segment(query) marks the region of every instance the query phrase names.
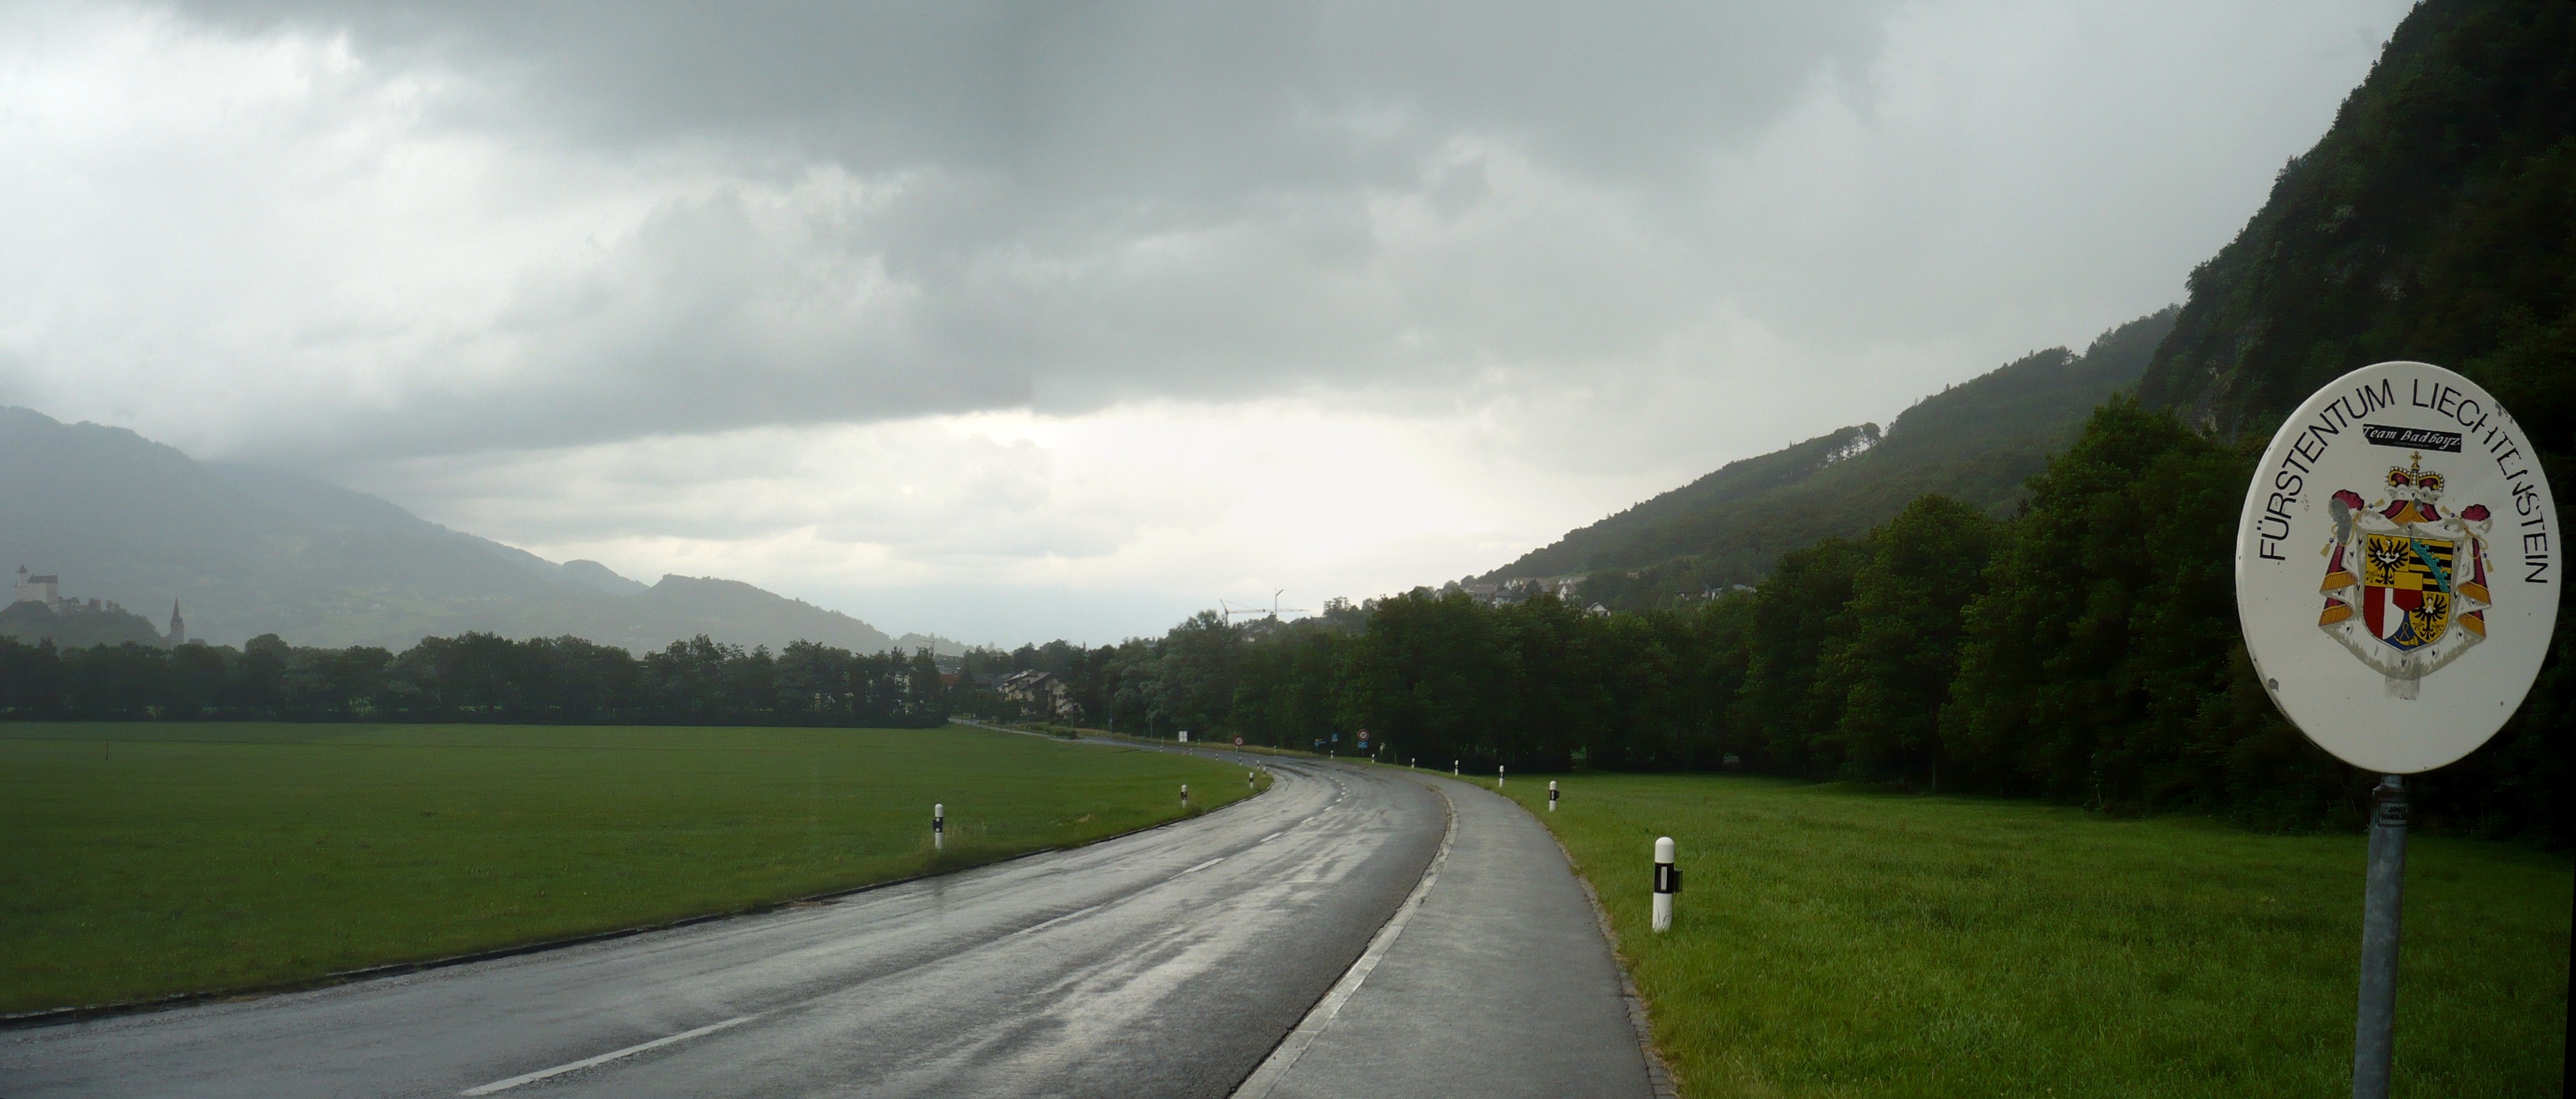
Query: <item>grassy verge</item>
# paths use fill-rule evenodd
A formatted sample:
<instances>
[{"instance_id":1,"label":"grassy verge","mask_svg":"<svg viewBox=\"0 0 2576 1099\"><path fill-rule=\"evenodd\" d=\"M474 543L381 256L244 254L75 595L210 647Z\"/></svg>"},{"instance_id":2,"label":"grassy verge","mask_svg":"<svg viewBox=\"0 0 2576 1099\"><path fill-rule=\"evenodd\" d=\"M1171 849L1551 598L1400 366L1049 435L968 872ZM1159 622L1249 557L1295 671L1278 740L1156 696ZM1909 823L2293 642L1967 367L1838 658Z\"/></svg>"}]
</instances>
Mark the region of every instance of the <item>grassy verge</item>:
<instances>
[{"instance_id":1,"label":"grassy verge","mask_svg":"<svg viewBox=\"0 0 2576 1099\"><path fill-rule=\"evenodd\" d=\"M1558 776L1565 800L1546 814L1546 778L1514 781L1504 791L1545 819L1599 890L1654 1019L1655 1036L1691 1096L2331 1096L2348 1094L2365 843L2359 836L2267 836L2186 819L2113 820L2033 803L1894 795L1734 776ZM2568 860L2497 844L2418 834L2410 840L2395 1090L2410 1096L2557 1096L2561 1085L2572 871ZM1658 834L1677 838L1685 881L1674 931L1657 937L1648 930L1650 844Z\"/></svg>"},{"instance_id":2,"label":"grassy verge","mask_svg":"<svg viewBox=\"0 0 2576 1099\"><path fill-rule=\"evenodd\" d=\"M0 724L0 1012L295 982L370 964L425 959L725 911L1101 838L1180 816L1178 785L1187 782L1200 809L1246 797L1240 769L1187 756L964 729L901 730L242 724ZM933 801L947 804L947 850L931 851L927 817Z\"/></svg>"}]
</instances>

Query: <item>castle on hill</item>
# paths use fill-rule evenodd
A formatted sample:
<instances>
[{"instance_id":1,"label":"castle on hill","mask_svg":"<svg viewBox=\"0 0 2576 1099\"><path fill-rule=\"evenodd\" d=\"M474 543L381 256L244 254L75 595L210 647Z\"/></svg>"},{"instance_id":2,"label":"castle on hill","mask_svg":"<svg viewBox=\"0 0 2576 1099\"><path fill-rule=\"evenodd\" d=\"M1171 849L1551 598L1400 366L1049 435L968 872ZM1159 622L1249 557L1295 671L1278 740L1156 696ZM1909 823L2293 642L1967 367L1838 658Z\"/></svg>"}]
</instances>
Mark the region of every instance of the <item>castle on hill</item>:
<instances>
[{"instance_id":1,"label":"castle on hill","mask_svg":"<svg viewBox=\"0 0 2576 1099\"><path fill-rule=\"evenodd\" d=\"M36 603L55 613L94 612L127 613L124 607L114 601L92 597L86 601L62 597L60 580L58 574L34 574L23 564L17 571L13 604ZM186 630L178 602L174 599L165 642L174 647L186 642Z\"/></svg>"}]
</instances>

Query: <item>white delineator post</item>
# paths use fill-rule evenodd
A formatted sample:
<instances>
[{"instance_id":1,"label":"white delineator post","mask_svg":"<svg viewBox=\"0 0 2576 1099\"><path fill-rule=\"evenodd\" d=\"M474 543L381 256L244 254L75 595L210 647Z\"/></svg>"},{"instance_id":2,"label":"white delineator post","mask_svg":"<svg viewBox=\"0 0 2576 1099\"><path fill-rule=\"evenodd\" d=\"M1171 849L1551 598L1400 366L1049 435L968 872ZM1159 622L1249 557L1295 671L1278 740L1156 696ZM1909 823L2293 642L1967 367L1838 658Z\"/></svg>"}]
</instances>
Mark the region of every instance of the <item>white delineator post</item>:
<instances>
[{"instance_id":1,"label":"white delineator post","mask_svg":"<svg viewBox=\"0 0 2576 1099\"><path fill-rule=\"evenodd\" d=\"M1460 772L1460 761L1453 759L1453 776L1457 776Z\"/></svg>"},{"instance_id":2,"label":"white delineator post","mask_svg":"<svg viewBox=\"0 0 2576 1099\"><path fill-rule=\"evenodd\" d=\"M1680 875L1675 862L1675 843L1671 837L1659 837L1654 844L1654 874L1652 908L1652 930L1658 934L1669 930L1672 920L1674 897L1680 889Z\"/></svg>"},{"instance_id":3,"label":"white delineator post","mask_svg":"<svg viewBox=\"0 0 2576 1099\"><path fill-rule=\"evenodd\" d=\"M1548 791L1548 810L1552 812L1556 811L1559 792L1556 780L1550 780Z\"/></svg>"},{"instance_id":4,"label":"white delineator post","mask_svg":"<svg viewBox=\"0 0 2576 1099\"><path fill-rule=\"evenodd\" d=\"M934 803L932 824L933 828L934 849L944 849L944 803Z\"/></svg>"},{"instance_id":5,"label":"white delineator post","mask_svg":"<svg viewBox=\"0 0 2576 1099\"><path fill-rule=\"evenodd\" d=\"M1247 771L1247 789L1256 789L1255 772L1251 771Z\"/></svg>"},{"instance_id":6,"label":"white delineator post","mask_svg":"<svg viewBox=\"0 0 2576 1099\"><path fill-rule=\"evenodd\" d=\"M1498 764L1497 769L1497 783L1498 787L1502 786L1505 782L1505 766Z\"/></svg>"},{"instance_id":7,"label":"white delineator post","mask_svg":"<svg viewBox=\"0 0 2576 1099\"><path fill-rule=\"evenodd\" d=\"M1189 796L1188 787L1186 783L1180 785L1180 795L1181 805L1186 809L1189 803Z\"/></svg>"}]
</instances>

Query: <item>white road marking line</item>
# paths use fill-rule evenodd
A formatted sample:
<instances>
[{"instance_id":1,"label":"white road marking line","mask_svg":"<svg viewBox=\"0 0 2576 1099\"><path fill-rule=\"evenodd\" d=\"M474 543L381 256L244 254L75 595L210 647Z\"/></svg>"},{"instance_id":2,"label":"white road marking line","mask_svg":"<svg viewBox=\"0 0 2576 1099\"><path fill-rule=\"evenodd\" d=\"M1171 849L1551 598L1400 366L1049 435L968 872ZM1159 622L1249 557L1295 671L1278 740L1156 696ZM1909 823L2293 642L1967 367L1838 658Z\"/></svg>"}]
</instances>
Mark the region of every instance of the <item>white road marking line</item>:
<instances>
[{"instance_id":1,"label":"white road marking line","mask_svg":"<svg viewBox=\"0 0 2576 1099\"><path fill-rule=\"evenodd\" d=\"M1285 834L1284 830L1280 832L1275 832L1260 839L1257 843L1266 843L1276 839Z\"/></svg>"},{"instance_id":2,"label":"white road marking line","mask_svg":"<svg viewBox=\"0 0 2576 1099\"><path fill-rule=\"evenodd\" d=\"M1180 872L1174 876L1175 878L1188 875L1215 865L1224 861L1226 857L1220 856L1201 863Z\"/></svg>"},{"instance_id":3,"label":"white road marking line","mask_svg":"<svg viewBox=\"0 0 2576 1099\"><path fill-rule=\"evenodd\" d=\"M1017 935L1025 935L1034 933L1089 913L1097 911L1107 905L1102 904L1091 906L1048 920L1015 933Z\"/></svg>"},{"instance_id":4,"label":"white road marking line","mask_svg":"<svg viewBox=\"0 0 2576 1099\"><path fill-rule=\"evenodd\" d=\"M1456 828L1455 811L1446 794L1434 788L1449 811L1441 845L1417 886L1372 940L1362 954L1298 1025L1228 1099L1265 1099L1314 1040L1331 1025L1341 1008L1359 989L1404 928L1427 895L1452 849Z\"/></svg>"},{"instance_id":5,"label":"white road marking line","mask_svg":"<svg viewBox=\"0 0 2576 1099\"><path fill-rule=\"evenodd\" d=\"M751 1021L756 1016L743 1016L569 1063L486 1084L459 1092L459 1096L484 1096L511 1089L525 1084L592 1067L649 1050L729 1028Z\"/></svg>"}]
</instances>

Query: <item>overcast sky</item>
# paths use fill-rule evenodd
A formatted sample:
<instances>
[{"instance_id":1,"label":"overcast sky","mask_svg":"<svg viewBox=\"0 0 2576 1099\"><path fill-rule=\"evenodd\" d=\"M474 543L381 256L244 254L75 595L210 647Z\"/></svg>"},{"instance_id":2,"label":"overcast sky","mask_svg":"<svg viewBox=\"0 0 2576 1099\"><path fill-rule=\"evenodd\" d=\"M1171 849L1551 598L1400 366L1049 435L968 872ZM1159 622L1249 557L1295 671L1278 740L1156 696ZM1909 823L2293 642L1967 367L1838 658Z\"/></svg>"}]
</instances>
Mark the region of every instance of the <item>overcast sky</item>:
<instances>
[{"instance_id":1,"label":"overcast sky","mask_svg":"<svg viewBox=\"0 0 2576 1099\"><path fill-rule=\"evenodd\" d=\"M2255 211L2283 160L2313 144L2407 6L2387 0L1582 4L1099 4L219 3L123 6L0 2L0 402L131 428L200 456L287 465L384 495L429 518L559 559L590 557L647 582L666 572L736 577L904 630L991 641L1148 635L1221 598L1315 606L1475 573L1723 463L1862 420L1884 422L1926 392L2179 300L2184 279Z\"/></svg>"}]
</instances>

